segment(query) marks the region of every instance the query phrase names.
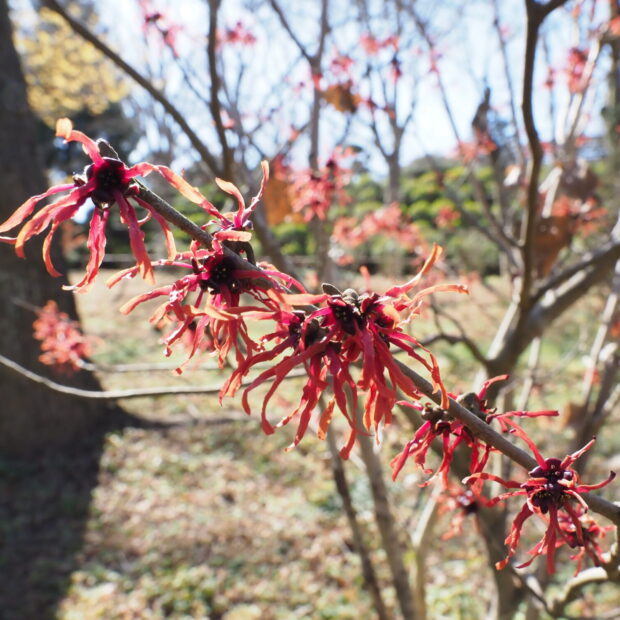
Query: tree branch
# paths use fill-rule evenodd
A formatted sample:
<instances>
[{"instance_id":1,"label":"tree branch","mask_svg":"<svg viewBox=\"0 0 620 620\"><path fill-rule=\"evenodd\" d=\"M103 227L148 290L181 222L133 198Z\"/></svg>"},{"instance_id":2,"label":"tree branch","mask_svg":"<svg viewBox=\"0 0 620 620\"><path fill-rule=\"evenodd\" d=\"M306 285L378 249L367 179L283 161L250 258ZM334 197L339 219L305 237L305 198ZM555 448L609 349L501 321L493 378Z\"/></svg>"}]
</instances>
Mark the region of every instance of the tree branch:
<instances>
[{"instance_id":1,"label":"tree branch","mask_svg":"<svg viewBox=\"0 0 620 620\"><path fill-rule=\"evenodd\" d=\"M366 468L374 505L375 517L381 538L382 544L386 554L396 594L403 617L409 620L416 620L414 597L410 586L408 572L405 566L403 546L399 540L394 517L391 511L386 487L380 460L374 450L374 443L373 438L364 433L360 433L359 438L360 451Z\"/></svg>"},{"instance_id":2,"label":"tree branch","mask_svg":"<svg viewBox=\"0 0 620 620\"><path fill-rule=\"evenodd\" d=\"M76 33L94 46L142 87L156 100L177 123L187 136L195 150L197 151L204 162L215 175L222 176L221 166L202 141L189 125L182 114L161 91L157 89L145 78L85 26L71 16L60 4L57 0L42 0L42 4L62 17Z\"/></svg>"},{"instance_id":3,"label":"tree branch","mask_svg":"<svg viewBox=\"0 0 620 620\"><path fill-rule=\"evenodd\" d=\"M362 574L365 582L370 591L378 620L389 620L389 615L385 606L380 587L368 548L366 544L353 502L344 467L344 462L340 457L331 426L327 432L326 438L329 449L333 475L337 491L341 499L353 537L353 541L360 558L362 566Z\"/></svg>"},{"instance_id":4,"label":"tree branch","mask_svg":"<svg viewBox=\"0 0 620 620\"><path fill-rule=\"evenodd\" d=\"M581 590L587 585L606 582L609 578L607 573L603 567L592 567L582 571L578 574L570 579L560 594L556 597L552 599L548 605L548 611L555 617L561 617L566 606L581 595Z\"/></svg>"},{"instance_id":5,"label":"tree branch","mask_svg":"<svg viewBox=\"0 0 620 620\"><path fill-rule=\"evenodd\" d=\"M29 370L0 354L0 366L12 373L44 387L54 392L82 399L93 400L114 400L164 396L169 395L212 394L220 393L221 385L204 387L196 386L177 386L120 390L112 390L102 391L81 389L63 385ZM291 378L307 376L306 371L301 371L287 376ZM248 380L241 385L250 385L252 381Z\"/></svg>"},{"instance_id":6,"label":"tree branch","mask_svg":"<svg viewBox=\"0 0 620 620\"><path fill-rule=\"evenodd\" d=\"M220 79L217 69L216 49L217 43L217 18L221 0L209 0L209 29L207 49L208 63L208 68L211 82L210 87L210 109L215 125L222 151L223 166L222 167L222 175L224 179L231 180L234 178L233 164L234 162L232 152L229 147L222 119L222 111L219 99Z\"/></svg>"},{"instance_id":7,"label":"tree branch","mask_svg":"<svg viewBox=\"0 0 620 620\"><path fill-rule=\"evenodd\" d=\"M540 286L533 297L533 301L537 302L547 294L558 288L576 275L586 270L590 270L597 271L613 264L616 260L620 259L620 242L614 240L604 246L600 249L587 255L578 262L566 268L565 270L550 278Z\"/></svg>"},{"instance_id":8,"label":"tree branch","mask_svg":"<svg viewBox=\"0 0 620 620\"><path fill-rule=\"evenodd\" d=\"M315 56L311 55L295 34L290 25L282 9L276 0L270 0L270 3L281 24L293 42L298 48L300 52L311 66L315 63Z\"/></svg>"}]
</instances>

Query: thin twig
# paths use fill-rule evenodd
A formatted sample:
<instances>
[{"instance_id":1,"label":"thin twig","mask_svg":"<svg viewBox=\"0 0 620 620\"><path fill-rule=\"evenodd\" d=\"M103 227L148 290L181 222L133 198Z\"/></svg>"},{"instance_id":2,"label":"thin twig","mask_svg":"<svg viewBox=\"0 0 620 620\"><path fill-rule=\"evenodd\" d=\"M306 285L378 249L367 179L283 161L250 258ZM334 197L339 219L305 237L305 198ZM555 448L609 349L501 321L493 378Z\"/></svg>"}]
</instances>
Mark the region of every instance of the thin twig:
<instances>
[{"instance_id":1,"label":"thin twig","mask_svg":"<svg viewBox=\"0 0 620 620\"><path fill-rule=\"evenodd\" d=\"M222 385L204 386L174 386L151 388L139 388L123 390L108 390L104 391L80 389L58 383L27 369L2 355L0 355L0 366L16 375L42 386L54 392L78 398L92 400L104 400L104 401L173 395L208 394L216 394L220 392ZM298 378L308 376L305 371L288 374L286 378ZM250 385L252 381L248 380L240 384L244 386Z\"/></svg>"},{"instance_id":2,"label":"thin twig","mask_svg":"<svg viewBox=\"0 0 620 620\"><path fill-rule=\"evenodd\" d=\"M495 28L502 57L505 78L508 89L511 113L513 126L516 138L515 140L519 157L519 164L523 167L525 163L525 156L519 135L519 125L516 107L515 103L517 99L510 69L510 65L505 37L501 27L498 0L493 0L494 16L493 24Z\"/></svg>"},{"instance_id":3,"label":"thin twig","mask_svg":"<svg viewBox=\"0 0 620 620\"><path fill-rule=\"evenodd\" d=\"M220 0L209 0L209 30L207 47L208 67L210 78L210 100L209 104L211 113L219 140L222 151L222 177L228 180L233 180L233 165L234 161L232 152L229 146L222 118L222 111L219 99L219 93L221 80L217 70L217 59L216 55L217 37L217 21L220 4Z\"/></svg>"},{"instance_id":4,"label":"thin twig","mask_svg":"<svg viewBox=\"0 0 620 620\"><path fill-rule=\"evenodd\" d=\"M89 29L80 22L72 17L61 5L57 0L42 0L43 5L60 15L74 31L100 51L149 93L155 100L159 102L169 115L177 122L205 163L215 175L222 175L221 167L217 160L185 120L185 116L173 105L168 98L149 81L124 60Z\"/></svg>"},{"instance_id":5,"label":"thin twig","mask_svg":"<svg viewBox=\"0 0 620 620\"><path fill-rule=\"evenodd\" d=\"M556 617L563 616L564 609L567 605L581 594L581 591L585 586L596 583L602 583L608 581L608 575L603 567L592 567L582 571L567 582L561 593L550 602L549 607L550 613Z\"/></svg>"}]
</instances>

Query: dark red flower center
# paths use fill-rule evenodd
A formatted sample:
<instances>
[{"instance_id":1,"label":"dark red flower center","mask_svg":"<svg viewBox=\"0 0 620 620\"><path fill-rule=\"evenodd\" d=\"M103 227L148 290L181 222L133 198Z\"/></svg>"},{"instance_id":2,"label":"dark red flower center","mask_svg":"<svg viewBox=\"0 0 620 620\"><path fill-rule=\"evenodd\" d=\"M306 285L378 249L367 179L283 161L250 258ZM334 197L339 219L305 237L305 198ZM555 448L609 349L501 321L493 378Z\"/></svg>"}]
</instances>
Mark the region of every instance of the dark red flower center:
<instances>
[{"instance_id":1,"label":"dark red flower center","mask_svg":"<svg viewBox=\"0 0 620 620\"><path fill-rule=\"evenodd\" d=\"M357 305L350 303L344 299L337 299L329 303L329 304L335 319L344 331L352 335L356 333L356 327L360 328L364 325L364 320Z\"/></svg>"},{"instance_id":2,"label":"dark red flower center","mask_svg":"<svg viewBox=\"0 0 620 620\"><path fill-rule=\"evenodd\" d=\"M89 180L94 179L96 183L95 189L91 192L91 197L96 204L113 204L115 201L115 193L119 192L123 195L127 190L129 184L126 178L126 167L123 162L110 158L103 158L103 163L89 165L86 171L86 175Z\"/></svg>"},{"instance_id":3,"label":"dark red flower center","mask_svg":"<svg viewBox=\"0 0 620 620\"><path fill-rule=\"evenodd\" d=\"M204 268L203 273L209 277L201 281L200 285L203 290L210 290L215 294L220 293L223 289L227 289L233 293L238 293L241 289L241 282L233 276L235 267L234 262L230 259L226 257L215 257L217 258L206 259L203 264Z\"/></svg>"},{"instance_id":4,"label":"dark red flower center","mask_svg":"<svg viewBox=\"0 0 620 620\"><path fill-rule=\"evenodd\" d=\"M305 314L301 311L294 311L295 318L289 323L288 328L289 335L292 341L292 345L296 348L299 343L301 338L302 328L305 318Z\"/></svg>"},{"instance_id":5,"label":"dark red flower center","mask_svg":"<svg viewBox=\"0 0 620 620\"><path fill-rule=\"evenodd\" d=\"M303 341L306 348L319 341L326 335L327 329L321 326L318 320L313 318L304 322L303 333Z\"/></svg>"},{"instance_id":6,"label":"dark red flower center","mask_svg":"<svg viewBox=\"0 0 620 620\"><path fill-rule=\"evenodd\" d=\"M574 471L562 468L560 459L554 458L545 459L545 466L540 465L529 472L530 478L539 479L543 479L540 483L529 481L522 485L530 494L530 500L533 506L538 507L543 514L547 513L551 506L561 507L564 501L569 497L566 493L566 489L574 479Z\"/></svg>"},{"instance_id":7,"label":"dark red flower center","mask_svg":"<svg viewBox=\"0 0 620 620\"><path fill-rule=\"evenodd\" d=\"M459 495L457 499L457 503L465 515L473 514L478 511L478 504L474 497L472 493L468 491Z\"/></svg>"}]
</instances>

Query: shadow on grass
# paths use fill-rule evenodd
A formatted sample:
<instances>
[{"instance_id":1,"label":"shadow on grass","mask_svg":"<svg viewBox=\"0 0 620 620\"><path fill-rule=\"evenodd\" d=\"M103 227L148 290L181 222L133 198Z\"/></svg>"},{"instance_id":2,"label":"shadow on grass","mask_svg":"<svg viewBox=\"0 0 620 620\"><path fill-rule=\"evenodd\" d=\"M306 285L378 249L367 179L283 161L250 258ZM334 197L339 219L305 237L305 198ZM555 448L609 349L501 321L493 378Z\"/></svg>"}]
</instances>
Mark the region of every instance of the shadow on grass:
<instances>
[{"instance_id":1,"label":"shadow on grass","mask_svg":"<svg viewBox=\"0 0 620 620\"><path fill-rule=\"evenodd\" d=\"M147 427L143 421L117 409L100 427L91 432L89 436L64 449L25 459L0 456L0 619L5 620L47 620L55 617L58 605L66 594L72 572L77 569L77 557L82 545L83 537L88 520L92 494L98 483L99 465L106 434L129 427Z\"/></svg>"}]
</instances>

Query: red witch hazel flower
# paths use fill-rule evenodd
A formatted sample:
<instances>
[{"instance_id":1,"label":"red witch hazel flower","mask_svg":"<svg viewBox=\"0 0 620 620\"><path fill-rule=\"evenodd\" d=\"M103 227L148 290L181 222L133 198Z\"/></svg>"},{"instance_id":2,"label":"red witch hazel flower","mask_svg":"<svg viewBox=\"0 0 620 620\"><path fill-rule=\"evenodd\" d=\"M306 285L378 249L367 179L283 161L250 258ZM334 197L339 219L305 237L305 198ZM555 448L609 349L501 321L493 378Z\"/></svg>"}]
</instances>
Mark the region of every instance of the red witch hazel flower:
<instances>
[{"instance_id":1,"label":"red witch hazel flower","mask_svg":"<svg viewBox=\"0 0 620 620\"><path fill-rule=\"evenodd\" d=\"M464 442L471 450L471 457L470 472L481 471L486 464L491 450L479 442L461 422L455 419L443 408L427 403L423 406L418 403L410 403L402 400L399 404L410 407L422 412L422 418L424 422L416 432L414 436L406 445L402 452L391 461L392 473L392 479L395 480L409 458L413 457L414 463L420 467L425 474L434 474L420 486L428 486L437 476L441 475L442 486L447 489L449 485L448 476L455 452L459 445ZM428 450L436 438L440 438L443 446L443 455L441 463L435 472L425 466Z\"/></svg>"},{"instance_id":2,"label":"red witch hazel flower","mask_svg":"<svg viewBox=\"0 0 620 620\"><path fill-rule=\"evenodd\" d=\"M325 164L319 171L305 170L298 172L293 187L294 200L292 209L297 212L303 212L305 221L311 221L315 216L321 220L325 220L331 207L335 205L343 206L349 203L351 199L345 189L350 176L350 170L342 167L342 160L350 156L350 150L344 151L337 149L332 154Z\"/></svg>"},{"instance_id":3,"label":"red witch hazel flower","mask_svg":"<svg viewBox=\"0 0 620 620\"><path fill-rule=\"evenodd\" d=\"M415 463L427 474L433 474L429 479L420 485L424 487L430 484L440 474L444 490L449 487L448 476L456 449L463 443L471 450L470 461L470 473L481 472L486 465L493 448L472 434L462 422L456 419L444 408L428 403L424 404L401 401L400 405L410 407L421 412L424 422L400 454L391 461L392 477L394 481L409 458L413 457ZM497 420L502 431L508 430L508 422L510 417L526 417L557 416L559 412L550 410L536 411L514 411L498 414L495 408L491 408L486 399L489 387L496 382L506 380L508 375L501 375L485 381L478 393L471 392L460 395L449 393L450 397L456 400L487 423ZM443 455L441 463L434 473L432 469L426 468L426 456L434 440L440 438L443 446Z\"/></svg>"},{"instance_id":4,"label":"red witch hazel flower","mask_svg":"<svg viewBox=\"0 0 620 620\"><path fill-rule=\"evenodd\" d=\"M42 363L51 366L60 373L71 374L81 369L83 360L91 354L91 348L88 339L82 334L78 322L73 320L65 313L60 311L55 301L49 300L44 307L37 310L37 319L33 322L34 338L41 341L41 348L43 352L39 358Z\"/></svg>"},{"instance_id":5,"label":"red witch hazel flower","mask_svg":"<svg viewBox=\"0 0 620 620\"><path fill-rule=\"evenodd\" d=\"M442 540L448 540L456 536L462 535L465 522L471 516L476 516L481 504L479 499L474 492L470 489L454 485L451 485L442 492L438 499L440 514L448 513L450 516L450 526L446 532L442 535Z\"/></svg>"},{"instance_id":6,"label":"red witch hazel flower","mask_svg":"<svg viewBox=\"0 0 620 620\"><path fill-rule=\"evenodd\" d=\"M592 541L587 541L584 532L584 523L589 530L592 526L583 521L583 515L587 510L587 506L581 495L590 491L604 487L614 479L615 473L611 471L608 478L597 484L591 485L582 484L577 473L571 466L581 456L595 444L594 438L579 450L563 458L543 458L535 444L517 424L510 421L512 432L522 438L532 450L538 465L529 472L529 478L523 483L511 480L505 480L487 472L476 472L463 481L488 480L497 482L507 488L515 489L490 500L488 505L493 505L509 497L525 496L525 503L515 518L505 543L508 547L508 557L495 565L499 569L504 568L516 551L525 521L535 513L547 522L547 528L541 540L528 553L533 557L516 568L522 568L530 565L537 555L547 555L547 571L550 575L555 571L554 559L556 548L563 541L571 547L583 547L588 554L597 553ZM579 552L574 558L580 559Z\"/></svg>"},{"instance_id":7,"label":"red witch hazel flower","mask_svg":"<svg viewBox=\"0 0 620 620\"><path fill-rule=\"evenodd\" d=\"M97 143L81 132L72 129L72 123L67 118L58 120L55 134L70 142L80 142L92 162L81 175L75 175L72 183L57 185L23 203L9 219L0 225L1 234L23 225L15 238L0 237L0 241L14 244L17 255L24 258L24 244L33 237L50 228L43 245L43 258L48 272L54 276L59 276L51 261L50 251L53 235L61 224L74 216L78 210L89 198L95 205L91 220L87 244L90 254L84 278L73 288L83 292L89 288L96 276L104 256L106 243L105 230L112 207L116 205L121 220L128 228L131 249L136 261L139 273L146 280L153 281L153 270L144 242L143 224L152 218L159 224L165 236L169 258L173 258L176 253L173 237L164 219L138 196L138 187L134 178L156 171L188 199L199 204L206 202L203 196L182 178L166 167L143 163L128 167L120 160L101 156ZM65 192L69 194L43 207L30 219L38 203L51 196ZM146 210L146 217L138 219L134 204Z\"/></svg>"},{"instance_id":8,"label":"red witch hazel flower","mask_svg":"<svg viewBox=\"0 0 620 620\"><path fill-rule=\"evenodd\" d=\"M582 542L579 541L577 527L569 515L562 513L558 513L558 522L563 534L557 544L558 547L566 544L573 549L579 549L576 553L569 558L576 562L575 576L581 571L586 556L590 557L595 566L599 566L604 563L603 552L600 546L599 541L606 536L607 532L613 530L614 526L601 526L590 516L586 513L580 504L576 504L574 509L579 515L579 519L581 527Z\"/></svg>"},{"instance_id":9,"label":"red witch hazel flower","mask_svg":"<svg viewBox=\"0 0 620 620\"><path fill-rule=\"evenodd\" d=\"M359 294L351 289L341 292L331 285L324 285L324 295L282 295L282 304L271 312L256 313L254 318L275 320L278 325L276 330L263 338L263 342L275 341L274 348L248 357L234 372L222 389L221 396L234 395L244 375L257 363L272 360L289 349L293 351L257 376L244 392L242 402L246 412L250 414L249 394L265 381L271 383L262 405L261 415L263 430L270 435L275 428L267 419L268 403L280 384L292 369L301 364L309 375L298 407L276 425L280 427L299 417L298 429L291 448L301 441L309 425L312 415L322 396L329 389L333 395L318 418L319 438L323 438L336 406L344 416L350 428L349 437L340 454L345 458L349 455L358 432L373 431L377 434L382 426L390 423L398 389L416 400L421 396L411 379L400 369L390 350L391 345L405 352L429 371L436 388L447 405L447 397L434 356L402 329L401 312L407 312L407 321L417 308L421 297L441 289L463 292L461 287L449 285L427 288L410 299L407 295L440 255L440 248L436 247L421 272L406 285L392 288L382 296L375 294ZM361 423L366 431L361 431L357 418L358 389L364 390L367 396ZM293 306L313 303L323 306L307 314L293 310ZM355 380L352 365L359 362L361 370Z\"/></svg>"},{"instance_id":10,"label":"red witch hazel flower","mask_svg":"<svg viewBox=\"0 0 620 620\"><path fill-rule=\"evenodd\" d=\"M243 312L277 308L277 291L283 292L292 287L305 293L303 286L292 277L282 273L267 263L261 264L261 269L245 268L234 255L245 254L249 262L254 263L254 253L250 244L252 223L250 218L263 193L269 172L267 162L262 162L263 178L258 192L246 207L244 199L239 190L230 182L216 179L217 185L225 192L235 197L238 207L235 212L222 214L195 189L195 199L215 221L208 222L203 228L216 224L211 249L204 249L195 241L191 242L190 251L179 255L173 260L157 261L156 266L172 266L188 269L191 273L166 286L160 287L130 300L120 310L128 314L138 305L148 300L163 296L169 297L152 315L151 322L158 325L168 321L177 325L164 339L167 356L172 353L172 345L181 339L190 342L188 362L198 351L213 350L218 353L220 367L224 366L230 349L235 349L237 365L242 364L247 356L258 350L258 345L249 337ZM139 269L135 267L121 272L108 281L108 286L112 286L122 279L134 277ZM240 307L240 298L244 292L260 303L261 307ZM193 303L187 303L189 294L196 295ZM182 372L182 366L176 370Z\"/></svg>"},{"instance_id":11,"label":"red witch hazel flower","mask_svg":"<svg viewBox=\"0 0 620 620\"><path fill-rule=\"evenodd\" d=\"M259 310L263 307L240 306L241 294L246 293L268 308L274 309L277 303L274 291L285 291L284 287L294 286L303 291L302 285L292 278L265 264L261 270L240 268L233 256L227 256L219 245L212 250L200 249L193 242L191 250L180 255L173 261L160 261L155 264L186 269L191 272L172 283L140 295L126 303L120 310L126 315L143 302L160 297L167 297L167 301L157 308L150 319L156 325L165 317L171 318L178 326L164 338L167 356L172 353L172 345L183 337L191 337L190 353L186 363L198 352L210 346L218 353L219 363L222 367L231 348L236 351L236 364L242 364L246 356L256 351L258 347L248 334L243 312ZM137 271L136 267L119 273L107 283L111 286L124 278L135 276ZM195 294L193 303L188 303L188 296Z\"/></svg>"},{"instance_id":12,"label":"red witch hazel flower","mask_svg":"<svg viewBox=\"0 0 620 620\"><path fill-rule=\"evenodd\" d=\"M221 190L234 197L238 206L237 211L233 212L223 213L205 199L201 205L208 214L216 218L217 229L214 233L214 249L218 248L220 243L223 243L237 253L245 252L249 261L254 263L254 257L249 243L253 226L251 218L261 198L269 178L269 169L268 162L262 160L261 164L262 172L262 180L258 193L251 199L250 204L246 207L244 199L238 188L233 183L216 178L215 182Z\"/></svg>"}]
</instances>

